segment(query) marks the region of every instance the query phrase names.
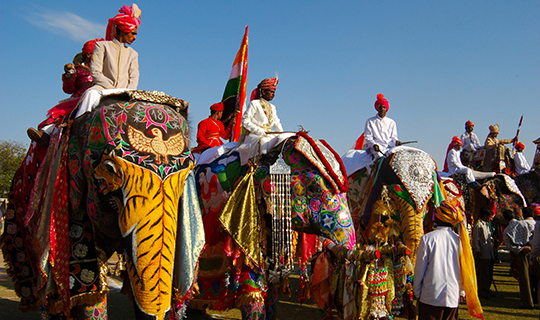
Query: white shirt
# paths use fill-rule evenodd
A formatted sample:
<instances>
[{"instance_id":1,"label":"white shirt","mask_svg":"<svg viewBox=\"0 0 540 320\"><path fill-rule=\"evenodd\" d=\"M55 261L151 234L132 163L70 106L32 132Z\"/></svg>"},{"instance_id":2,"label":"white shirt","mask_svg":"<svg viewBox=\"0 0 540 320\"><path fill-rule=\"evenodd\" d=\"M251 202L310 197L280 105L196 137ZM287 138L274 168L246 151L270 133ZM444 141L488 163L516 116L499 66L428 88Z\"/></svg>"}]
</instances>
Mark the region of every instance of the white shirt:
<instances>
[{"instance_id":1,"label":"white shirt","mask_svg":"<svg viewBox=\"0 0 540 320\"><path fill-rule=\"evenodd\" d=\"M397 127L395 121L386 116L382 119L377 113L377 115L368 119L365 124L364 135L365 143L370 150L372 150L372 146L375 144L379 145L381 153L385 153L389 148L396 146L396 141L398 141Z\"/></svg>"},{"instance_id":2,"label":"white shirt","mask_svg":"<svg viewBox=\"0 0 540 320\"><path fill-rule=\"evenodd\" d=\"M461 161L460 156L460 151L459 151L454 148L452 148L448 153L447 159L448 169L448 173L452 175L453 174L457 173L462 169L468 168L464 166Z\"/></svg>"},{"instance_id":3,"label":"white shirt","mask_svg":"<svg viewBox=\"0 0 540 320\"><path fill-rule=\"evenodd\" d=\"M463 149L469 151L475 151L481 148L481 145L477 136L474 132L468 133L469 132L465 132L461 135L461 139L463 144Z\"/></svg>"},{"instance_id":4,"label":"white shirt","mask_svg":"<svg viewBox=\"0 0 540 320\"><path fill-rule=\"evenodd\" d=\"M422 236L418 248L414 272L413 289L415 296L419 298L422 303L438 307L458 308L459 304L461 285L461 276L459 256L460 252L460 237L449 227L445 227L439 226L437 229Z\"/></svg>"},{"instance_id":5,"label":"white shirt","mask_svg":"<svg viewBox=\"0 0 540 320\"><path fill-rule=\"evenodd\" d=\"M527 173L529 172L531 168L522 152L516 152L514 158L516 168L516 172L518 175Z\"/></svg>"},{"instance_id":6,"label":"white shirt","mask_svg":"<svg viewBox=\"0 0 540 320\"><path fill-rule=\"evenodd\" d=\"M275 106L269 102L263 99L256 99L251 101L244 113L242 117L242 126L253 134L260 136L264 136L266 131L272 129L275 131L282 132L283 130L280 120L277 114ZM270 118L266 115L261 104L261 100L271 108L266 112L271 111Z\"/></svg>"}]
</instances>

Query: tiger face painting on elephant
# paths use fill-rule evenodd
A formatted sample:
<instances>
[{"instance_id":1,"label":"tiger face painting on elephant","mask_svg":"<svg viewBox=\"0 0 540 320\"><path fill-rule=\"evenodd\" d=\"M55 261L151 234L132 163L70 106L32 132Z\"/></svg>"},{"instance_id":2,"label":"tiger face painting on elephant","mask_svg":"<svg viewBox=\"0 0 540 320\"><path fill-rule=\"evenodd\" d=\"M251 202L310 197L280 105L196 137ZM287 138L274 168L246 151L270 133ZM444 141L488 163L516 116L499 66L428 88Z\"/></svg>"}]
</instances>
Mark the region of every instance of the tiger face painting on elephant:
<instances>
[{"instance_id":1,"label":"tiger face painting on elephant","mask_svg":"<svg viewBox=\"0 0 540 320\"><path fill-rule=\"evenodd\" d=\"M194 161L187 148L189 133L186 102L159 92L128 91L121 94L103 97L96 109L68 122L53 133L50 147L46 149L33 143L23 164L15 176L10 194L5 232L1 240L4 256L21 300L21 310L41 310L56 318L107 319L107 261L115 251L123 254L126 269L124 287L132 298L137 319L168 319L181 312L195 277L197 257L205 243L199 211L183 210L196 198L193 186L194 178L190 173L194 167ZM180 266L181 272L174 271Z\"/></svg>"},{"instance_id":2,"label":"tiger face painting on elephant","mask_svg":"<svg viewBox=\"0 0 540 320\"><path fill-rule=\"evenodd\" d=\"M238 152L232 151L205 162L198 163L195 172L204 224L207 245L201 256L198 281L199 294L189 302L191 308L225 310L231 308L240 308L244 319L274 319L278 294L290 294L289 277L295 257L299 257L299 264L302 271L300 296L307 300L309 290L306 263L317 250L318 234L352 250L356 242L345 194L347 183L340 158L324 141L313 139L302 131L276 146L267 154L260 156L242 167Z\"/></svg>"}]
</instances>

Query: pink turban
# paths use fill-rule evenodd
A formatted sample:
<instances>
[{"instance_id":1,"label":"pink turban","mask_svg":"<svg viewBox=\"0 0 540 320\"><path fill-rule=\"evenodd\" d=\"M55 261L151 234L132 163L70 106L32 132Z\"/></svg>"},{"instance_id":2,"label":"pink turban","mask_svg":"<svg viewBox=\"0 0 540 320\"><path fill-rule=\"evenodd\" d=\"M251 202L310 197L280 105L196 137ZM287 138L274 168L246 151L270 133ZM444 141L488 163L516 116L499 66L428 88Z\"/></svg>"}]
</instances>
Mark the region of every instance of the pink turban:
<instances>
[{"instance_id":1,"label":"pink turban","mask_svg":"<svg viewBox=\"0 0 540 320\"><path fill-rule=\"evenodd\" d=\"M141 11L135 3L130 7L125 5L120 9L118 14L114 17L109 19L106 32L106 40L110 41L116 37L116 30L115 26L118 26L120 30L127 33L132 32L137 29L140 25L140 19Z\"/></svg>"},{"instance_id":2,"label":"pink turban","mask_svg":"<svg viewBox=\"0 0 540 320\"><path fill-rule=\"evenodd\" d=\"M263 80L258 84L257 88L253 90L251 94L250 101L255 99L259 99L261 97L260 94L260 90L269 90L276 91L277 85L279 81L277 78L268 78Z\"/></svg>"},{"instance_id":3,"label":"pink turban","mask_svg":"<svg viewBox=\"0 0 540 320\"><path fill-rule=\"evenodd\" d=\"M104 39L102 38L98 39L96 39L88 41L83 45L82 52L85 53L89 53L91 54L93 52L95 45L96 42L100 41L104 41Z\"/></svg>"},{"instance_id":4,"label":"pink turban","mask_svg":"<svg viewBox=\"0 0 540 320\"><path fill-rule=\"evenodd\" d=\"M389 108L389 103L387 99L385 99L383 94L382 93L378 93L380 94L377 94L377 100L376 100L374 105L376 110L378 110L378 106L381 105L385 106L387 109L388 112Z\"/></svg>"},{"instance_id":5,"label":"pink turban","mask_svg":"<svg viewBox=\"0 0 540 320\"><path fill-rule=\"evenodd\" d=\"M217 103L213 103L215 104L211 105L210 110L215 111L222 111L224 110L223 103L221 102Z\"/></svg>"}]
</instances>

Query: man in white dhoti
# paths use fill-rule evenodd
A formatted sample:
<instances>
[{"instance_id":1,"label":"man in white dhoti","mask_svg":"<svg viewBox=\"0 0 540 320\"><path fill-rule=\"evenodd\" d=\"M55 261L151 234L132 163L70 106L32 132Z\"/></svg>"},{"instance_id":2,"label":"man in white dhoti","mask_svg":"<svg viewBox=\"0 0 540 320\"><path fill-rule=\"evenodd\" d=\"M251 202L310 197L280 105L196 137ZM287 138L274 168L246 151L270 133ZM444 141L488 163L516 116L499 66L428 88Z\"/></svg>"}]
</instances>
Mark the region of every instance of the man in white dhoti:
<instances>
[{"instance_id":1,"label":"man in white dhoti","mask_svg":"<svg viewBox=\"0 0 540 320\"><path fill-rule=\"evenodd\" d=\"M274 146L288 137L292 136L292 133L286 134L273 134L269 132L284 132L275 106L269 102L273 100L278 82L278 78L267 78L262 81L252 93L250 103L243 114L241 123L243 128L243 133L239 139L237 152L238 150L243 165L250 159L259 154L265 154Z\"/></svg>"},{"instance_id":2,"label":"man in white dhoti","mask_svg":"<svg viewBox=\"0 0 540 320\"><path fill-rule=\"evenodd\" d=\"M368 119L365 124L364 134L365 142L369 154L376 158L377 158L385 154L387 150L393 147L401 145L401 143L398 138L396 123L386 115L389 109L389 103L382 93L377 94L377 99L374 106L378 113L377 115Z\"/></svg>"},{"instance_id":3,"label":"man in white dhoti","mask_svg":"<svg viewBox=\"0 0 540 320\"><path fill-rule=\"evenodd\" d=\"M456 136L454 136L448 148L443 172L447 172L450 176L451 175L458 173L464 174L467 182L471 188L476 188L481 186L475 179L483 179L495 176L495 172L482 172L476 171L470 168L463 165L461 161L460 154L461 149L462 145L462 141Z\"/></svg>"}]
</instances>

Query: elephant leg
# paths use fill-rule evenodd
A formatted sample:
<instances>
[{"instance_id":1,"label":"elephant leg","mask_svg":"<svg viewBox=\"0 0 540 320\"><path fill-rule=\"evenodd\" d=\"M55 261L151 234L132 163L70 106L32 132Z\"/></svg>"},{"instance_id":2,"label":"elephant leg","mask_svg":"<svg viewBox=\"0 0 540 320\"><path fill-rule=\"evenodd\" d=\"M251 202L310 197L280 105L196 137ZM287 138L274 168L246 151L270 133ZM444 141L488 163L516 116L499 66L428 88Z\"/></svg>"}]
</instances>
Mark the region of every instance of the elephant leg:
<instances>
[{"instance_id":1,"label":"elephant leg","mask_svg":"<svg viewBox=\"0 0 540 320\"><path fill-rule=\"evenodd\" d=\"M240 307L240 310L242 314L242 320L266 320L266 312L264 303L260 302L255 302L255 303L247 305Z\"/></svg>"},{"instance_id":2,"label":"elephant leg","mask_svg":"<svg viewBox=\"0 0 540 320\"><path fill-rule=\"evenodd\" d=\"M265 301L266 315L266 320L272 320L276 319L276 310L278 298L278 288L273 285L269 284L268 288Z\"/></svg>"}]
</instances>

